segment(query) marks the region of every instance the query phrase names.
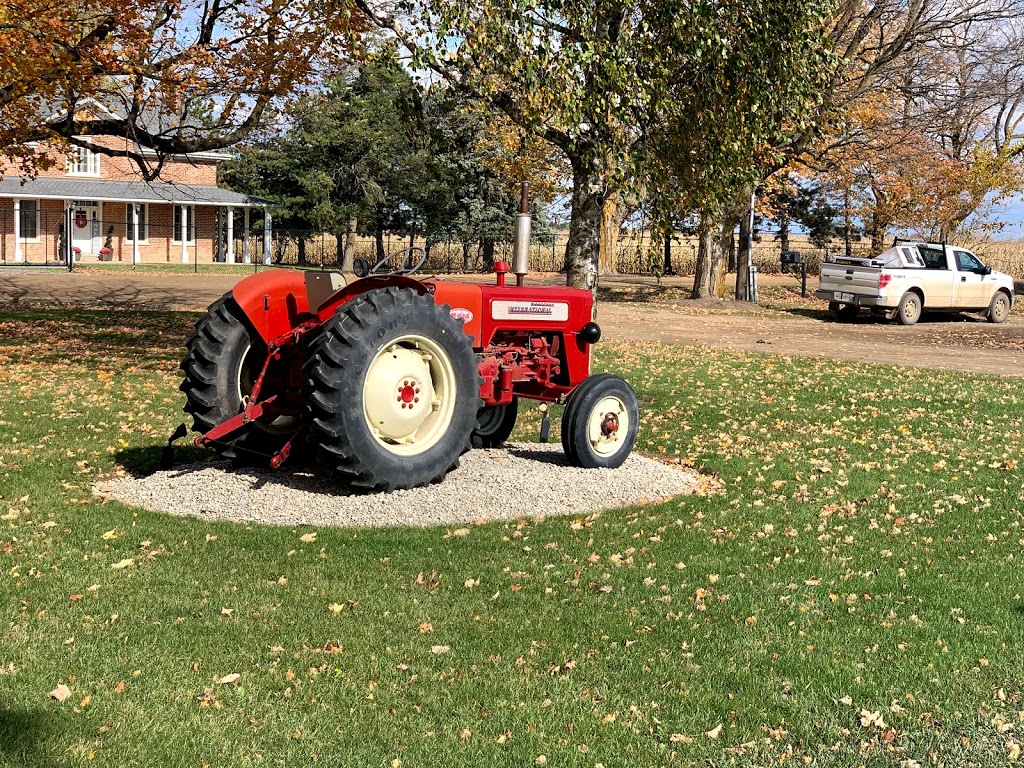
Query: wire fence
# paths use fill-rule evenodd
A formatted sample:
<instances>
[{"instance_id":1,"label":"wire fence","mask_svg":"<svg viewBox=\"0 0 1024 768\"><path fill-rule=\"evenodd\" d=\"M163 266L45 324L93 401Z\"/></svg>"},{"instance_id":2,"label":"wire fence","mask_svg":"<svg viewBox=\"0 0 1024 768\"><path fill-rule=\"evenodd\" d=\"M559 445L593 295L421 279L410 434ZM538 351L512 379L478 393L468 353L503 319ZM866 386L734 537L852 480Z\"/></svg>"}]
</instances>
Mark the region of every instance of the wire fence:
<instances>
[{"instance_id":1,"label":"wire fence","mask_svg":"<svg viewBox=\"0 0 1024 768\"><path fill-rule=\"evenodd\" d=\"M374 237L359 235L352 238L351 255L375 265L381 250L386 255L414 246L426 250L426 259L420 271L426 273L469 273L489 271L492 263L487 257L488 247L480 241L468 241L447 237L411 237L385 234L381 237L380 248ZM331 234L276 232L274 263L320 268L335 268L339 263L338 237ZM664 238L652 238L648 232L627 232L619 238L615 271L628 275L660 275L666 272ZM561 232L550 234L534 234L530 242L530 270L538 272L563 272L568 233ZM696 238L679 235L672 239L670 257L672 274L692 275L696 268L698 242ZM808 264L808 272L814 274L819 271L821 262L845 253L845 244L838 243L822 248L793 238L789 249L798 252L801 260ZM765 238L754 243L752 260L760 273L779 273L781 269L781 243ZM497 241L490 245L494 260L512 260L512 241ZM853 243L852 255L870 255L869 242ZM299 240L305 238L304 259L300 258Z\"/></svg>"},{"instance_id":2,"label":"wire fence","mask_svg":"<svg viewBox=\"0 0 1024 768\"><path fill-rule=\"evenodd\" d=\"M90 209L75 210L68 217L63 210L22 210L18 227L20 238L15 240L14 212L0 209L0 265L20 264L66 266L69 244L77 264L110 262L131 265L188 264L198 271L199 265L230 262L252 264L255 271L265 265L284 265L326 270L340 268L346 241L352 256L374 266L380 254L387 255L414 246L427 252L421 273L475 273L491 271L494 260L512 261L512 240L498 240L488 243L445 235L410 236L393 233L348 236L300 230L274 229L265 237L262 220L254 220L248 236L236 222L229 244L226 220L214 209L200 209L187 220L184 246L180 213L170 207L142 209L137 225L128 215L100 217ZM645 230L628 230L619 237L615 267L620 274L652 276L666 274L689 275L696 270L698 239L680 234L672 238L667 265L664 238ZM554 273L563 271L568 232L534 232L529 253L531 271ZM781 272L781 244L769 236L763 236L753 247L753 263L762 274ZM822 261L845 252L842 242L823 249L794 238L790 246L808 266L808 272L816 275ZM869 255L867 242L854 244L854 255ZM114 206L103 208L106 215Z\"/></svg>"}]
</instances>

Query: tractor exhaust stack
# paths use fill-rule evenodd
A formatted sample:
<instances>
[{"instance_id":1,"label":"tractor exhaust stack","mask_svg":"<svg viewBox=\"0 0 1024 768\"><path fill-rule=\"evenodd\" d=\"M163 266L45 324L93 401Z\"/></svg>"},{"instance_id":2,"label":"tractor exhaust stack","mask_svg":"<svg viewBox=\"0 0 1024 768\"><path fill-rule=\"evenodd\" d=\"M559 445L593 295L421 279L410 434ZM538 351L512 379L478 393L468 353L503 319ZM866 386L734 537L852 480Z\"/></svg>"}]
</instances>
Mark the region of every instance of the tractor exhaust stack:
<instances>
[{"instance_id":1,"label":"tractor exhaust stack","mask_svg":"<svg viewBox=\"0 0 1024 768\"><path fill-rule=\"evenodd\" d=\"M529 187L528 182L523 182L522 187L520 212L517 217L513 248L512 272L516 275L516 284L519 288L524 285L525 276L529 271L529 255L531 232L531 220L529 212Z\"/></svg>"}]
</instances>

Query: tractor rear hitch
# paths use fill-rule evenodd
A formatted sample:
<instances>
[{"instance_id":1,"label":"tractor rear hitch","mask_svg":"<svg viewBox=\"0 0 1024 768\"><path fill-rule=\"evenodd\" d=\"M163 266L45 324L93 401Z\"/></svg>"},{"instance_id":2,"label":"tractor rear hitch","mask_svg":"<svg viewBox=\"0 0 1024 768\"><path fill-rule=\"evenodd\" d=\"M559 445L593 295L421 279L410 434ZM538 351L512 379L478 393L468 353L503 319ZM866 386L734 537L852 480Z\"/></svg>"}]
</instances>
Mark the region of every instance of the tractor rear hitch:
<instances>
[{"instance_id":1,"label":"tractor rear hitch","mask_svg":"<svg viewBox=\"0 0 1024 768\"><path fill-rule=\"evenodd\" d=\"M173 431L162 451L159 467L160 471L164 471L168 470L173 466L174 442L186 436L188 431L186 426L183 422Z\"/></svg>"}]
</instances>

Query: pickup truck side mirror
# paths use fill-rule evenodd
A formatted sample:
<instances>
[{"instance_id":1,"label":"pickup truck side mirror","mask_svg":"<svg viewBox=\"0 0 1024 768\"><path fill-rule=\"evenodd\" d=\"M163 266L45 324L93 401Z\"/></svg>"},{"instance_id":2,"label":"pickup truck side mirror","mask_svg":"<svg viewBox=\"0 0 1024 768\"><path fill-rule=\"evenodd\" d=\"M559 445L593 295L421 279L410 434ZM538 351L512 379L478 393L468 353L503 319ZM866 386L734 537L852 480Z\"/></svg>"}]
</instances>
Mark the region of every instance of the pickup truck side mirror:
<instances>
[{"instance_id":1,"label":"pickup truck side mirror","mask_svg":"<svg viewBox=\"0 0 1024 768\"><path fill-rule=\"evenodd\" d=\"M993 270L990 266L984 265L977 270L978 273L986 276L991 274Z\"/></svg>"}]
</instances>

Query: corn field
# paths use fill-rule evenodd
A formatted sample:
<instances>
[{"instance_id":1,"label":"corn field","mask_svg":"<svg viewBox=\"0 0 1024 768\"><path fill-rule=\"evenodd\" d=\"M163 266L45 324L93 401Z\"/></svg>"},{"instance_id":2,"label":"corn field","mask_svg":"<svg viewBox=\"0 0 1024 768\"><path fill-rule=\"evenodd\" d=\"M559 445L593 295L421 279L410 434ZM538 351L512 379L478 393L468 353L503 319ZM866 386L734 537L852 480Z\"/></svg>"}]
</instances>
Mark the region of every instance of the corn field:
<instances>
[{"instance_id":1,"label":"corn field","mask_svg":"<svg viewBox=\"0 0 1024 768\"><path fill-rule=\"evenodd\" d=\"M664 273L664 243L661 237L652 240L648 231L628 231L619 237L617 266L618 273L633 275L659 275ZM485 271L483 251L479 243L445 238L431 241L421 273L468 273ZM964 244L990 266L1018 278L1024 278L1024 243L987 241ZM533 235L530 251L530 269L537 272L558 272L563 270L567 232ZM331 268L337 265L337 241L335 235L302 233L305 237L306 264L315 267ZM790 250L797 251L808 266L808 273L816 275L823 261L845 253L844 244L839 240L825 248L819 248L797 234L790 237ZM772 235L763 235L754 243L752 261L760 274L781 273L780 244ZM692 275L695 271L698 243L696 238L680 235L673 238L671 256L673 272L678 275ZM274 259L276 263L298 264L298 233L275 231L274 236ZM385 254L392 254L410 247L427 248L426 238L395 235L384 235ZM356 236L353 257L364 259L372 266L376 261L376 244L371 236ZM494 259L511 261L512 242L495 242ZM852 253L856 256L871 256L870 242L866 239L853 244Z\"/></svg>"}]
</instances>

